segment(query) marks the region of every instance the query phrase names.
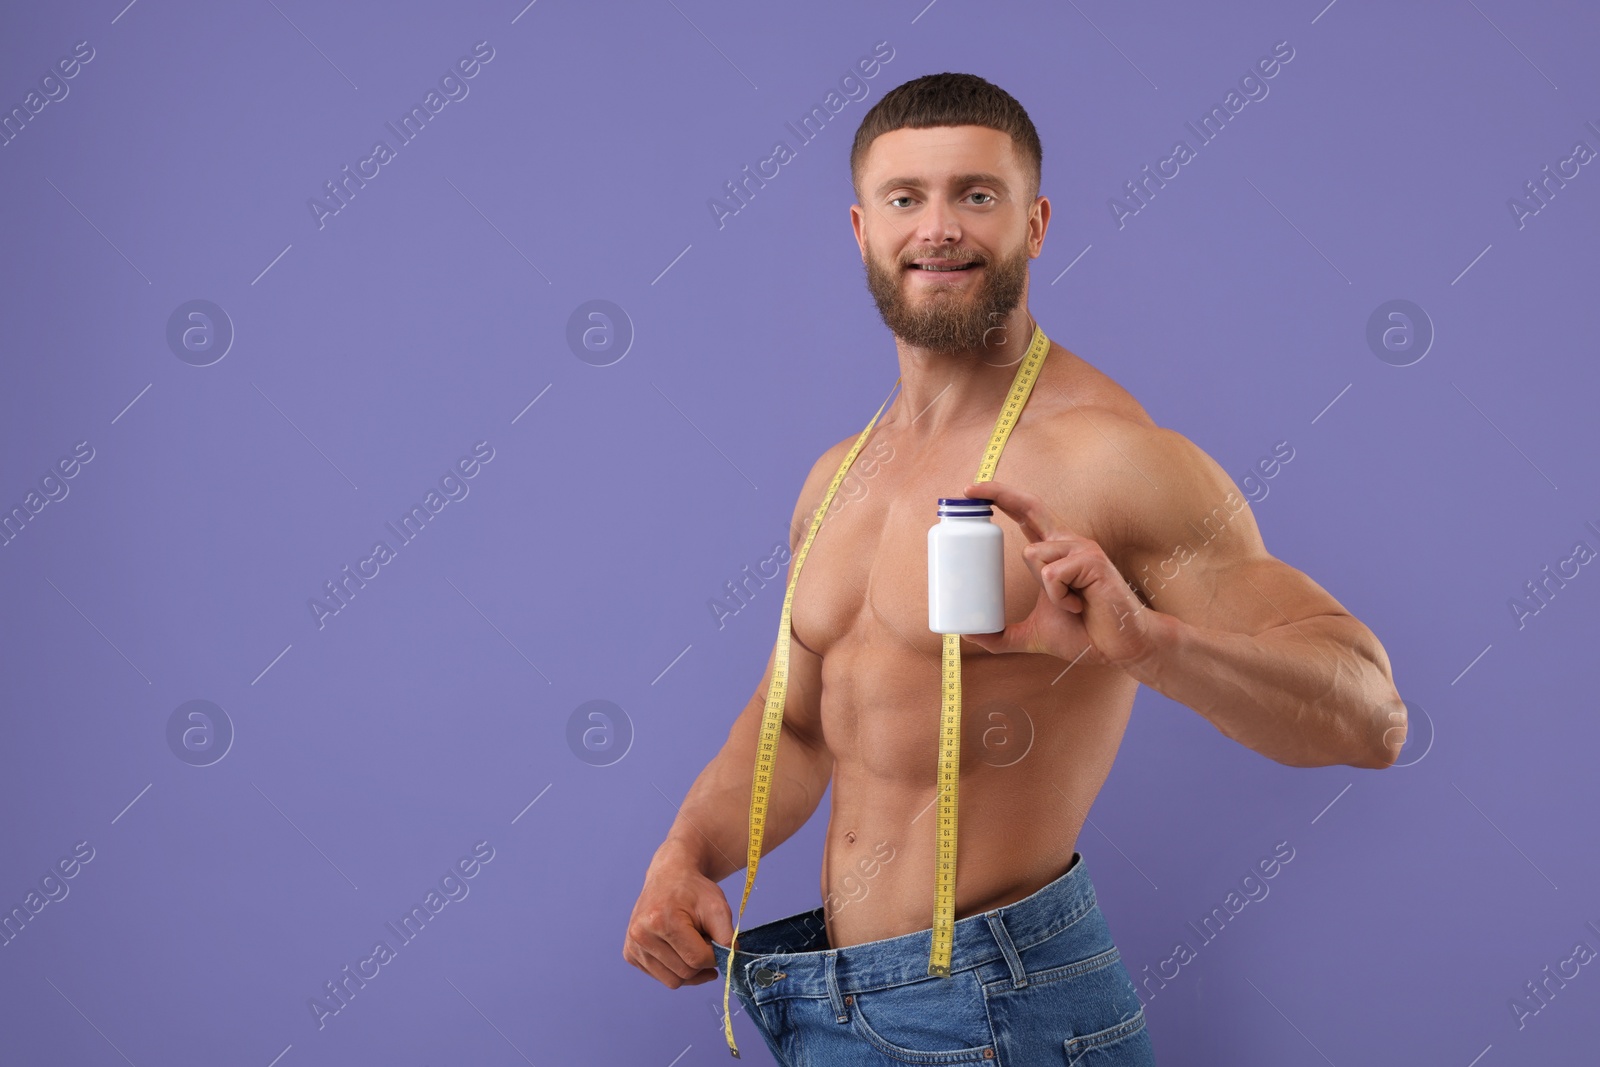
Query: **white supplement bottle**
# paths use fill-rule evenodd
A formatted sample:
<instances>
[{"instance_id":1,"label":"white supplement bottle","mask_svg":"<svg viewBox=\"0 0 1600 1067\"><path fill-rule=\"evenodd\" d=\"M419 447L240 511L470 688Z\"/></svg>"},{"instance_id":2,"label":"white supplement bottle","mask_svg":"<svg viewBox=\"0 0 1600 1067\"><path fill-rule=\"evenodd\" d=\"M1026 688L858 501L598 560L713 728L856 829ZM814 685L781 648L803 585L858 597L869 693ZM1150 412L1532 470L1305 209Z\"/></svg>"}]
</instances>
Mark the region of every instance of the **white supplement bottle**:
<instances>
[{"instance_id":1,"label":"white supplement bottle","mask_svg":"<svg viewBox=\"0 0 1600 1067\"><path fill-rule=\"evenodd\" d=\"M932 632L957 634L998 633L1005 629L1003 589L1003 531L991 521L993 499L979 498L939 498L938 505L939 522L928 530L928 591L929 627Z\"/></svg>"}]
</instances>

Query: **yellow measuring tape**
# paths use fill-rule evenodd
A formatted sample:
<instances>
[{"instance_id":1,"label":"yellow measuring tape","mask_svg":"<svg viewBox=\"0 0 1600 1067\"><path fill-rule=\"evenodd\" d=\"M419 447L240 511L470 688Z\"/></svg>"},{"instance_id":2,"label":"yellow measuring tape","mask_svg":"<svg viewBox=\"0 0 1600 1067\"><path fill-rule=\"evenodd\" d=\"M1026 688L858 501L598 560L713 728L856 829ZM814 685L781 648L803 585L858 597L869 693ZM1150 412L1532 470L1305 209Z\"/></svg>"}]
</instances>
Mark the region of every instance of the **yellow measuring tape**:
<instances>
[{"instance_id":1,"label":"yellow measuring tape","mask_svg":"<svg viewBox=\"0 0 1600 1067\"><path fill-rule=\"evenodd\" d=\"M724 994L724 1028L731 1055L739 1057L729 1011L729 997L738 933L759 865L775 756L786 701L793 597L801 569L833 497L889 401L887 397L836 470L803 544L794 558L784 598L772 674L759 735L752 787L746 881L729 948ZM938 764L938 814L936 828L935 908L929 975L949 977L953 941L961 703L960 634L942 634L940 750ZM1006 442L1028 398L1051 343L1036 323L1031 342L1020 364L986 448L975 482L991 481Z\"/></svg>"}]
</instances>

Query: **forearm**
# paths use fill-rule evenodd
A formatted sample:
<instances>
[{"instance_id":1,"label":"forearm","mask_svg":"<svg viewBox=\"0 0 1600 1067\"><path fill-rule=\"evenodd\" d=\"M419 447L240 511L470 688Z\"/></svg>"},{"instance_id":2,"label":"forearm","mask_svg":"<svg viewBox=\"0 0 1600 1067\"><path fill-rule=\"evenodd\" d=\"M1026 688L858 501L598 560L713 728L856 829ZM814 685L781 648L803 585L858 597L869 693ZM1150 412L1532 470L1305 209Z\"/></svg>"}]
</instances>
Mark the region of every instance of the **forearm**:
<instances>
[{"instance_id":1,"label":"forearm","mask_svg":"<svg viewBox=\"0 0 1600 1067\"><path fill-rule=\"evenodd\" d=\"M1351 765L1378 769L1394 762L1405 735L1404 707L1393 684L1383 652L1367 629L1350 616L1320 615L1251 635L1201 628L1152 609L1150 652L1124 669L1142 683L1199 712L1227 736L1279 762L1293 766Z\"/></svg>"},{"instance_id":2,"label":"forearm","mask_svg":"<svg viewBox=\"0 0 1600 1067\"><path fill-rule=\"evenodd\" d=\"M717 882L747 865L750 803L762 705L755 705L738 719L721 751L708 763L689 790L658 855L669 854L688 859L706 876ZM797 831L817 809L831 773L831 758L784 728L777 745L762 841L763 857Z\"/></svg>"}]
</instances>

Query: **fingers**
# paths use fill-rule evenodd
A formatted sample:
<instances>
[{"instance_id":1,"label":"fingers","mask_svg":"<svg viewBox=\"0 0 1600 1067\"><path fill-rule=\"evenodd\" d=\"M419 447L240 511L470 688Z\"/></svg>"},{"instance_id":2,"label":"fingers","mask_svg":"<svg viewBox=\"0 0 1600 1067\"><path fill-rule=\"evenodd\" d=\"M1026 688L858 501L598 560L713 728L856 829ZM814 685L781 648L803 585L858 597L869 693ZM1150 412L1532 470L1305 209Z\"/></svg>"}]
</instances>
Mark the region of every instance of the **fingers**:
<instances>
[{"instance_id":1,"label":"fingers","mask_svg":"<svg viewBox=\"0 0 1600 1067\"><path fill-rule=\"evenodd\" d=\"M1029 541L1044 540L1043 526L1048 518L1040 513L1044 506L1042 501L1031 494L999 482L992 480L968 484L962 491L965 497L993 499L997 508L1016 521Z\"/></svg>"},{"instance_id":2,"label":"fingers","mask_svg":"<svg viewBox=\"0 0 1600 1067\"><path fill-rule=\"evenodd\" d=\"M713 969L697 970L691 967L683 967L682 963L670 949L664 951L673 956L677 967L664 963L661 958L630 943L624 951L624 959L668 987L675 989L683 985L698 985L717 978L717 971ZM679 972L688 971L688 978Z\"/></svg>"},{"instance_id":3,"label":"fingers","mask_svg":"<svg viewBox=\"0 0 1600 1067\"><path fill-rule=\"evenodd\" d=\"M729 927L727 938L731 940L731 922L726 922L718 912L717 904L725 911L728 906L720 891L711 886L719 900L711 901L703 894L697 899L646 907L637 913L629 925L623 951L624 959L672 989L684 984L698 984L716 978L716 957L701 928L704 921L698 913L708 913L713 916L713 928Z\"/></svg>"},{"instance_id":4,"label":"fingers","mask_svg":"<svg viewBox=\"0 0 1600 1067\"><path fill-rule=\"evenodd\" d=\"M651 977L672 988L676 988L681 982L677 975L671 972L653 956L643 951L631 936L625 943L622 955L625 961L643 971Z\"/></svg>"},{"instance_id":5,"label":"fingers","mask_svg":"<svg viewBox=\"0 0 1600 1067\"><path fill-rule=\"evenodd\" d=\"M1084 599L1077 589L1086 583L1081 574L1082 568L1079 561L1072 559L1063 559L1040 567L1039 575L1041 586L1047 598L1053 603L1065 609L1081 614L1085 607Z\"/></svg>"},{"instance_id":6,"label":"fingers","mask_svg":"<svg viewBox=\"0 0 1600 1067\"><path fill-rule=\"evenodd\" d=\"M726 945L732 941L733 935L732 913L729 904L719 888L714 888L702 901L698 911L702 931L719 944Z\"/></svg>"},{"instance_id":7,"label":"fingers","mask_svg":"<svg viewBox=\"0 0 1600 1067\"><path fill-rule=\"evenodd\" d=\"M678 949L660 935L645 932L631 938L624 950L624 958L670 988L676 988L685 984L699 984L716 976L714 967L703 967L686 961ZM706 954L710 956L710 950L706 947Z\"/></svg>"},{"instance_id":8,"label":"fingers","mask_svg":"<svg viewBox=\"0 0 1600 1067\"><path fill-rule=\"evenodd\" d=\"M1022 549L1023 560L1035 576L1043 582L1043 568L1061 561L1078 558L1086 546L1085 542L1074 540L1045 540L1032 542Z\"/></svg>"},{"instance_id":9,"label":"fingers","mask_svg":"<svg viewBox=\"0 0 1600 1067\"><path fill-rule=\"evenodd\" d=\"M657 960L638 950L630 940L624 947L623 956L624 960L670 988L675 988L680 979L666 970Z\"/></svg>"},{"instance_id":10,"label":"fingers","mask_svg":"<svg viewBox=\"0 0 1600 1067\"><path fill-rule=\"evenodd\" d=\"M992 499L1000 510L1016 522L1030 542L1076 536L1070 529L1066 527L1041 499L1032 493L998 481L991 480L971 483L962 489L965 496Z\"/></svg>"},{"instance_id":11,"label":"fingers","mask_svg":"<svg viewBox=\"0 0 1600 1067\"><path fill-rule=\"evenodd\" d=\"M708 968L715 969L715 956L709 944L699 930L687 923L675 923L662 932L662 938L670 951L687 970L683 977L690 977L693 972Z\"/></svg>"},{"instance_id":12,"label":"fingers","mask_svg":"<svg viewBox=\"0 0 1600 1067\"><path fill-rule=\"evenodd\" d=\"M1090 585L1097 573L1097 557L1090 542L1080 539L1034 542L1023 549L1024 558L1051 602L1075 612L1081 612L1085 606L1082 597L1077 591Z\"/></svg>"}]
</instances>

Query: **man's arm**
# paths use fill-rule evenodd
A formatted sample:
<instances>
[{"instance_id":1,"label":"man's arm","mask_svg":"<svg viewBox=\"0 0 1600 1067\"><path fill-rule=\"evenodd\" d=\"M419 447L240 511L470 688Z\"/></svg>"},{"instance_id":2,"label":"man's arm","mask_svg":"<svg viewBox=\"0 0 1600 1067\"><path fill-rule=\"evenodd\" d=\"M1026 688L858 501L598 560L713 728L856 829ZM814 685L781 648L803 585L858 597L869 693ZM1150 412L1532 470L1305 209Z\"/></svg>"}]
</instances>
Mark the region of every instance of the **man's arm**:
<instances>
[{"instance_id":1,"label":"man's arm","mask_svg":"<svg viewBox=\"0 0 1600 1067\"><path fill-rule=\"evenodd\" d=\"M726 945L733 936L731 907L717 883L747 865L750 805L759 732L776 657L775 645L755 693L731 726L727 740L691 786L670 829L651 861L627 929L622 957L670 988L709 981L717 976L708 937ZM833 761L821 734L822 661L791 636L786 697L761 852L763 856L787 839L813 815L832 775ZM802 488L791 525L790 569L785 574L785 589L794 565L794 556L843 453L837 445L816 463Z\"/></svg>"},{"instance_id":2,"label":"man's arm","mask_svg":"<svg viewBox=\"0 0 1600 1067\"><path fill-rule=\"evenodd\" d=\"M758 732L773 660L772 655L757 691L733 725L726 742L693 783L665 839L650 862L625 935L623 958L670 988L710 981L718 977L709 939L726 946L733 937L732 909L718 882L746 865L749 832L748 819ZM815 810L831 776L832 756L804 732L804 723L820 695L820 660L791 641L790 674L784 721L778 745L762 847L763 856L793 834Z\"/></svg>"},{"instance_id":3,"label":"man's arm","mask_svg":"<svg viewBox=\"0 0 1600 1067\"><path fill-rule=\"evenodd\" d=\"M746 866L749 838L749 814L758 738L776 653L775 647L756 692L733 724L722 748L703 770L689 790L661 849L687 859L710 880L718 882ZM763 856L794 834L815 812L832 774L833 759L814 732L820 718L821 660L791 638L787 695L762 841Z\"/></svg>"},{"instance_id":4,"label":"man's arm","mask_svg":"<svg viewBox=\"0 0 1600 1067\"><path fill-rule=\"evenodd\" d=\"M1405 739L1405 709L1393 682L1391 663L1376 636L1312 578L1267 552L1248 503L1213 458L1175 431L1129 424L1109 429L1124 459L1118 481L1127 524L1115 566L1147 606L1151 638L1144 652L1122 666L1132 677L1207 717L1224 735L1291 767L1344 764L1377 769L1395 762Z\"/></svg>"},{"instance_id":5,"label":"man's arm","mask_svg":"<svg viewBox=\"0 0 1600 1067\"><path fill-rule=\"evenodd\" d=\"M663 846L691 860L715 882L746 866L749 840L748 822L759 733L776 657L775 644L752 698L730 728L728 740L692 785ZM821 735L822 660L793 638L791 627L787 691L762 844L763 856L794 834L814 813L831 778L833 761ZM816 461L801 488L790 524L790 562L784 574L784 590L793 572L794 561L834 473L855 438L835 444Z\"/></svg>"}]
</instances>

